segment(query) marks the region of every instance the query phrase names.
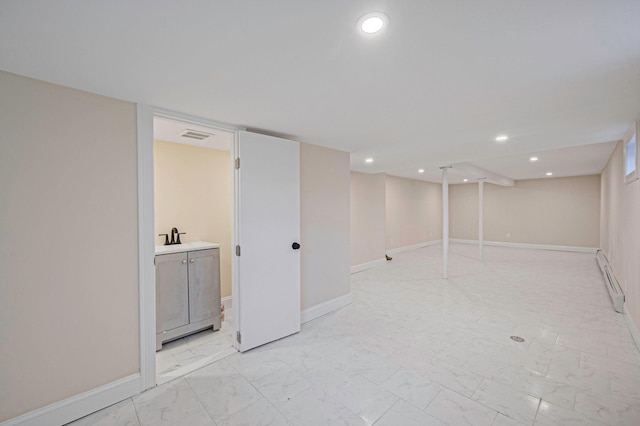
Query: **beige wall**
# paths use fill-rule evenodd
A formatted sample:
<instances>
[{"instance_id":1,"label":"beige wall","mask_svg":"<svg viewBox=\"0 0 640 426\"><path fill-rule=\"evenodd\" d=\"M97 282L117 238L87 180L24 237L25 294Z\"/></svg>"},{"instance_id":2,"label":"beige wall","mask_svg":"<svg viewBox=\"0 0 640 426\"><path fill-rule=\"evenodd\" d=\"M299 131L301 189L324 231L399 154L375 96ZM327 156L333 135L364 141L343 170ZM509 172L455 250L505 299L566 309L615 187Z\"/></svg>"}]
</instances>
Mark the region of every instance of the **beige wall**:
<instances>
[{"instance_id":1,"label":"beige wall","mask_svg":"<svg viewBox=\"0 0 640 426\"><path fill-rule=\"evenodd\" d=\"M386 198L385 233L386 249L392 249L435 240L442 239L442 188L440 184L390 176L385 176L385 183Z\"/></svg>"},{"instance_id":2,"label":"beige wall","mask_svg":"<svg viewBox=\"0 0 640 426\"><path fill-rule=\"evenodd\" d=\"M599 247L600 197L600 177L596 175L587 176L517 181L514 187L503 187L485 183L484 198L484 240L491 241L584 247ZM477 184L450 185L450 236L454 238L478 240L478 189Z\"/></svg>"},{"instance_id":3,"label":"beige wall","mask_svg":"<svg viewBox=\"0 0 640 426\"><path fill-rule=\"evenodd\" d=\"M625 305L635 323L636 327L640 327L640 261L640 203L640 179L625 185L624 180L622 143L619 142L601 176L602 203L601 238L601 247L606 254L625 295Z\"/></svg>"},{"instance_id":4,"label":"beige wall","mask_svg":"<svg viewBox=\"0 0 640 426\"><path fill-rule=\"evenodd\" d=\"M301 143L300 151L301 225L301 308L305 310L313 306L346 294L350 292L350 269L349 258L350 236L349 199L349 178L350 158L348 153L303 143Z\"/></svg>"},{"instance_id":5,"label":"beige wall","mask_svg":"<svg viewBox=\"0 0 640 426\"><path fill-rule=\"evenodd\" d=\"M0 71L0 199L2 204L0 218L0 358L0 422L132 374L139 372L138 278L136 148L136 110L133 104L54 85Z\"/></svg>"},{"instance_id":6,"label":"beige wall","mask_svg":"<svg viewBox=\"0 0 640 426\"><path fill-rule=\"evenodd\" d=\"M355 172L351 172L350 190L351 239L351 265L358 265L377 260L384 259L385 251L385 174L371 174Z\"/></svg>"},{"instance_id":7,"label":"beige wall","mask_svg":"<svg viewBox=\"0 0 640 426\"><path fill-rule=\"evenodd\" d=\"M182 242L203 241L220 243L221 297L231 296L231 247L233 200L233 172L230 152L162 141L154 141L155 203L155 225L156 245L164 244L164 238L157 234L170 233L172 227L177 227L180 232L187 232L180 237Z\"/></svg>"}]
</instances>

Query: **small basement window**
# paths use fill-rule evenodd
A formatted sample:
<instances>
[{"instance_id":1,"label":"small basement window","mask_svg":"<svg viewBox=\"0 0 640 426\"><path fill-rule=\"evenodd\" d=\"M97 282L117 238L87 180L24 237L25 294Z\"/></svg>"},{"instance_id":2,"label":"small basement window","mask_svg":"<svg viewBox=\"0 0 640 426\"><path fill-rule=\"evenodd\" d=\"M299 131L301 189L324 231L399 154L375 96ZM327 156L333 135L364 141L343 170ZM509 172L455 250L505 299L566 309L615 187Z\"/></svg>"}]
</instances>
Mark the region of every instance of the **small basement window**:
<instances>
[{"instance_id":1,"label":"small basement window","mask_svg":"<svg viewBox=\"0 0 640 426\"><path fill-rule=\"evenodd\" d=\"M627 134L623 142L624 166L624 179L625 183L629 183L638 179L638 153L637 144L638 130L640 126L640 120L635 122Z\"/></svg>"}]
</instances>

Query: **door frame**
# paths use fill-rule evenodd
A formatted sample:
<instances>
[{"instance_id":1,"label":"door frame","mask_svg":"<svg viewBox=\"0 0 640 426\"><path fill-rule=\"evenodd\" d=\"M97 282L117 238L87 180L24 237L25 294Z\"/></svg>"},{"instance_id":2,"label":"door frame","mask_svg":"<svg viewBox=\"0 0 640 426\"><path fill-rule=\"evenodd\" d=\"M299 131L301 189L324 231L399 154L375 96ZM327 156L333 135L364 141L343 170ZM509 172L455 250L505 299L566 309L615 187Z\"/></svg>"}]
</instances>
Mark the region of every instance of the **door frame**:
<instances>
[{"instance_id":1,"label":"door frame","mask_svg":"<svg viewBox=\"0 0 640 426\"><path fill-rule=\"evenodd\" d=\"M233 190L234 195L232 221L232 247L237 246L239 224L237 207L239 190L235 162L238 151L238 132L245 129L214 121L147 105L137 104L137 176L138 210L138 272L139 294L139 346L141 385L141 392L156 386L156 342L155 269L154 265L155 245L154 190L153 121L154 116L172 119L233 133L233 141L231 149L231 167L234 171ZM234 310L240 305L240 294L238 286L238 258L232 253L232 297ZM234 346L237 350L236 334L239 328L238 322L233 320Z\"/></svg>"}]
</instances>

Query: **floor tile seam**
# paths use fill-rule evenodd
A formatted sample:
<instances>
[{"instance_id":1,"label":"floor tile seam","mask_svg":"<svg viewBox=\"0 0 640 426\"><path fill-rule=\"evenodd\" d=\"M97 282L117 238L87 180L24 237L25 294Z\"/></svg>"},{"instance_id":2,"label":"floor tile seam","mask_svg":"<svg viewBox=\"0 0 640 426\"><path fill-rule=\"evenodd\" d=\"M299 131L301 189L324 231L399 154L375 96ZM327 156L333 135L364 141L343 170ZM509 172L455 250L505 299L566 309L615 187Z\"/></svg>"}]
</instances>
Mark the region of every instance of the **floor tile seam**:
<instances>
[{"instance_id":1,"label":"floor tile seam","mask_svg":"<svg viewBox=\"0 0 640 426\"><path fill-rule=\"evenodd\" d=\"M573 347L561 344L556 342L556 345L566 349L569 349L577 351L581 353L584 353L593 355L598 356L603 356L599 354L587 351L587 350L575 347Z\"/></svg>"},{"instance_id":2,"label":"floor tile seam","mask_svg":"<svg viewBox=\"0 0 640 426\"><path fill-rule=\"evenodd\" d=\"M373 422L372 426L374 426L388 413L401 401L405 401L403 399L396 396L397 400L381 415Z\"/></svg>"},{"instance_id":3,"label":"floor tile seam","mask_svg":"<svg viewBox=\"0 0 640 426\"><path fill-rule=\"evenodd\" d=\"M134 409L134 413L135 413L138 424L138 425L143 426L142 421L141 423L140 417L138 412L138 408L136 406L135 402L133 401L133 397L131 397L126 399L130 400Z\"/></svg>"},{"instance_id":4,"label":"floor tile seam","mask_svg":"<svg viewBox=\"0 0 640 426\"><path fill-rule=\"evenodd\" d=\"M460 394L460 392L444 384L437 380L433 379L428 376L424 376L428 379L437 384L441 387L456 393ZM467 372L471 375L477 376L482 379L478 383L475 387L473 391L471 391L471 395L479 388L480 384L485 378L486 377L479 376L477 373ZM470 398L470 396L462 395L468 398ZM424 373L423 375L430 374L428 373Z\"/></svg>"},{"instance_id":5,"label":"floor tile seam","mask_svg":"<svg viewBox=\"0 0 640 426\"><path fill-rule=\"evenodd\" d=\"M214 361L200 367L182 376L177 377L165 383L169 383L178 379L184 378L189 384L191 387L191 384L190 384L187 376L191 375L205 368L213 365L217 363L225 360L229 357L233 355L234 354L230 354L223 358ZM228 364L232 369L233 367L229 362ZM241 375L237 370L236 371L237 374ZM165 384L164 382L163 385Z\"/></svg>"},{"instance_id":6,"label":"floor tile seam","mask_svg":"<svg viewBox=\"0 0 640 426\"><path fill-rule=\"evenodd\" d=\"M347 405L340 403L342 407L343 407L348 410L349 410L349 412L361 419L364 420L362 416L363 415L361 415L357 413L349 407ZM394 405L396 405L401 398L392 392L386 391L390 394L396 399L391 406L385 412L385 413L391 409ZM374 424L379 420L381 419L384 414L383 412L375 421Z\"/></svg>"},{"instance_id":7,"label":"floor tile seam","mask_svg":"<svg viewBox=\"0 0 640 426\"><path fill-rule=\"evenodd\" d=\"M525 390L524 391L518 388L514 387L512 382L512 384L511 385L507 385L513 390L522 394L526 394L528 396L539 399L543 399L544 395L535 395ZM578 389L574 386L568 385L560 382L556 382L556 384L564 386L569 386L577 390ZM575 395L574 393L573 399L575 405ZM540 392L541 394L544 392Z\"/></svg>"},{"instance_id":8,"label":"floor tile seam","mask_svg":"<svg viewBox=\"0 0 640 426\"><path fill-rule=\"evenodd\" d=\"M340 392L344 390L351 384L352 384L357 376L366 380L397 398L400 399L400 397L389 391L385 389L380 385L375 384L365 377L358 374L354 374L347 383L342 384L335 389L327 390L324 386L316 385L304 377L310 383L310 388L312 392L316 393L318 389L333 403L357 417L362 418L360 414L357 413L339 399L338 400L337 396ZM376 421L380 419L383 416L380 416ZM391 406L395 405L395 401L393 405Z\"/></svg>"},{"instance_id":9,"label":"floor tile seam","mask_svg":"<svg viewBox=\"0 0 640 426\"><path fill-rule=\"evenodd\" d=\"M283 418L287 420L288 423L290 423L290 419L281 411L279 407L275 405L272 401L259 391L261 390L256 389L264 400L266 402L280 414ZM258 404L261 400L257 400L235 413L234 414L240 413L241 411L245 410L254 405ZM282 404L280 404L280 406L284 405L287 402L291 400L292 399L288 399L287 401Z\"/></svg>"},{"instance_id":10,"label":"floor tile seam","mask_svg":"<svg viewBox=\"0 0 640 426\"><path fill-rule=\"evenodd\" d=\"M494 408L483 403L477 400L470 398L468 398L480 405L484 406L484 407L496 412L496 416L495 416L493 421L495 421L495 418L500 414L501 414L517 422L523 424L527 424L522 421L514 418L508 414L502 411L498 408ZM541 399L542 398L532 397L539 400L538 403L538 407L539 407ZM535 421L533 421L528 425L533 425ZM537 407L536 409L536 415L537 413ZM535 416L534 414L534 418L535 420ZM529 396L531 395L526 395Z\"/></svg>"},{"instance_id":11,"label":"floor tile seam","mask_svg":"<svg viewBox=\"0 0 640 426\"><path fill-rule=\"evenodd\" d=\"M435 396L422 407L419 406L405 398L401 395L385 387L384 389L398 398L401 399L412 406L422 411L424 411L429 404L437 397L442 390L443 387L439 384L431 380L429 384L434 384L438 386L438 391ZM410 370L405 370L406 372L417 375L416 376L424 378L421 373Z\"/></svg>"},{"instance_id":12,"label":"floor tile seam","mask_svg":"<svg viewBox=\"0 0 640 426\"><path fill-rule=\"evenodd\" d=\"M640 365L626 362L610 358L607 354L607 356L598 355L580 351L579 364L580 368L587 368L582 366L584 357L582 356L584 355L590 355L595 356L599 358L604 358L608 361L613 362L619 364L623 364L622 366L627 368L631 367L631 369L640 369Z\"/></svg>"},{"instance_id":13,"label":"floor tile seam","mask_svg":"<svg viewBox=\"0 0 640 426\"><path fill-rule=\"evenodd\" d=\"M402 398L404 401L424 412L436 418L441 421L445 421L435 416L430 414L426 411L440 395L443 391L444 387L440 385L440 389L439 389L437 394L428 402L424 408L419 408L417 407L413 404L407 401ZM451 390L449 389L447 388L447 390Z\"/></svg>"},{"instance_id":14,"label":"floor tile seam","mask_svg":"<svg viewBox=\"0 0 640 426\"><path fill-rule=\"evenodd\" d=\"M247 382L257 391L258 389L254 386L252 382L249 378L245 376L245 374L237 368L230 362L229 361L229 366L241 377ZM268 376L274 373L275 372L272 372L265 376L264 377Z\"/></svg>"},{"instance_id":15,"label":"floor tile seam","mask_svg":"<svg viewBox=\"0 0 640 426\"><path fill-rule=\"evenodd\" d=\"M241 408L237 410L232 413L224 413L223 415L217 416L219 420L216 420L216 416L211 412L212 408L209 408L200 398L201 395L207 394L215 390L215 389L203 393L200 395L196 394L200 403L211 420L217 425L222 418L224 422L228 420L233 416L242 412L251 406L260 402L260 399L256 400ZM267 398L265 398L254 386L254 390L259 393L260 397L266 402L271 403Z\"/></svg>"},{"instance_id":16,"label":"floor tile seam","mask_svg":"<svg viewBox=\"0 0 640 426\"><path fill-rule=\"evenodd\" d=\"M497 384L499 385L503 385L508 387L515 392L526 397L529 397L540 400L538 402L538 406L539 408L541 398L530 394L526 392L522 392L515 389L508 384L501 383L489 378L486 378L482 381L489 380L487 381L492 381ZM476 392L480 389L480 385L477 390L473 393L475 394L468 398L479 403L474 397L476 397ZM493 408L491 409L495 410L508 417L511 417L507 414L499 411L499 410ZM485 404L480 403L483 405ZM492 407L487 407L490 408Z\"/></svg>"},{"instance_id":17,"label":"floor tile seam","mask_svg":"<svg viewBox=\"0 0 640 426\"><path fill-rule=\"evenodd\" d=\"M582 420L587 420L589 425L593 425L612 426L612 425L605 423L593 419L588 417L582 413L578 412L573 409L570 410L544 399L541 399L540 407L543 402L553 407L566 410L571 412L577 416ZM536 414L536 420L539 410Z\"/></svg>"},{"instance_id":18,"label":"floor tile seam","mask_svg":"<svg viewBox=\"0 0 640 426\"><path fill-rule=\"evenodd\" d=\"M609 381L609 386L608 384L609 391L608 395L604 395L598 394L587 387L581 386L582 385L573 384L562 381L558 379L553 380L559 381L565 385L573 387L576 391L576 395L574 403L574 409L577 402L577 393L581 392L596 396L599 398L604 397L608 397L608 399L613 400L611 392L610 383L610 379L606 379ZM545 401L548 402L550 401Z\"/></svg>"},{"instance_id":19,"label":"floor tile seam","mask_svg":"<svg viewBox=\"0 0 640 426\"><path fill-rule=\"evenodd\" d=\"M492 424L494 421L498 414L502 414L507 415L500 411L485 404L472 398L472 396L468 397L459 393L459 392L447 388L447 390L451 392L464 399L466 399L483 407L491 411L495 412L494 417L493 415ZM431 405L431 403L438 397L436 396L427 407ZM426 412L426 407L425 410L422 410ZM442 421L445 422L444 418Z\"/></svg>"},{"instance_id":20,"label":"floor tile seam","mask_svg":"<svg viewBox=\"0 0 640 426\"><path fill-rule=\"evenodd\" d=\"M535 411L534 418L532 424L535 425L541 405L542 405L542 398L539 398L538 405L536 408L536 413Z\"/></svg>"},{"instance_id":21,"label":"floor tile seam","mask_svg":"<svg viewBox=\"0 0 640 426\"><path fill-rule=\"evenodd\" d=\"M201 396L208 393L209 391L198 394L193 387L190 382L186 377L187 376L183 376L184 379L188 386L191 391L195 395L197 400L208 417L217 425L217 423L209 411L209 410L204 402L201 398Z\"/></svg>"}]
</instances>

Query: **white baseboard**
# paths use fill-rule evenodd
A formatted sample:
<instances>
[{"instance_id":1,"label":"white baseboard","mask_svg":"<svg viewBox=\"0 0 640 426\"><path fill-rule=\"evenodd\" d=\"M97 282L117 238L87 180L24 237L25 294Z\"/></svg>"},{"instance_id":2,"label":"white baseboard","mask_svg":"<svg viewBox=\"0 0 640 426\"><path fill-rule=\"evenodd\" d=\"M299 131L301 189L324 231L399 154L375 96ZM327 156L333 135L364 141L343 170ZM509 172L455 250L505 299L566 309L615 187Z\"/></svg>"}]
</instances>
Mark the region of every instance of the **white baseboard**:
<instances>
[{"instance_id":1,"label":"white baseboard","mask_svg":"<svg viewBox=\"0 0 640 426\"><path fill-rule=\"evenodd\" d=\"M351 266L351 270L350 270L352 274L376 267L384 265L386 261L386 259L380 259L361 264Z\"/></svg>"},{"instance_id":2,"label":"white baseboard","mask_svg":"<svg viewBox=\"0 0 640 426\"><path fill-rule=\"evenodd\" d=\"M303 324L352 303L352 295L350 291L349 293L319 304L310 308L306 309L301 312L301 323Z\"/></svg>"},{"instance_id":3,"label":"white baseboard","mask_svg":"<svg viewBox=\"0 0 640 426\"><path fill-rule=\"evenodd\" d=\"M232 296L228 296L221 299L221 302L226 310L232 309L233 302L233 298Z\"/></svg>"},{"instance_id":4,"label":"white baseboard","mask_svg":"<svg viewBox=\"0 0 640 426\"><path fill-rule=\"evenodd\" d=\"M495 246L502 247L521 248L534 249L558 251L578 252L595 254L599 248L587 247L568 246L535 244L523 243L497 242L493 241L484 241L484 246ZM479 240L453 239L448 240L452 243L473 244L477 245Z\"/></svg>"},{"instance_id":5,"label":"white baseboard","mask_svg":"<svg viewBox=\"0 0 640 426\"><path fill-rule=\"evenodd\" d=\"M626 303L624 305L623 312L628 328L637 347L640 352L640 331L637 325L634 320L629 313Z\"/></svg>"},{"instance_id":6,"label":"white baseboard","mask_svg":"<svg viewBox=\"0 0 640 426\"><path fill-rule=\"evenodd\" d=\"M428 241L401 247L386 250L386 253L390 255L396 254L417 249L430 246L441 244L443 240L434 240L432 241Z\"/></svg>"},{"instance_id":7,"label":"white baseboard","mask_svg":"<svg viewBox=\"0 0 640 426\"><path fill-rule=\"evenodd\" d=\"M115 381L91 390L43 407L1 423L0 426L42 426L63 425L121 401L139 393L141 388L141 377L139 373Z\"/></svg>"}]
</instances>

